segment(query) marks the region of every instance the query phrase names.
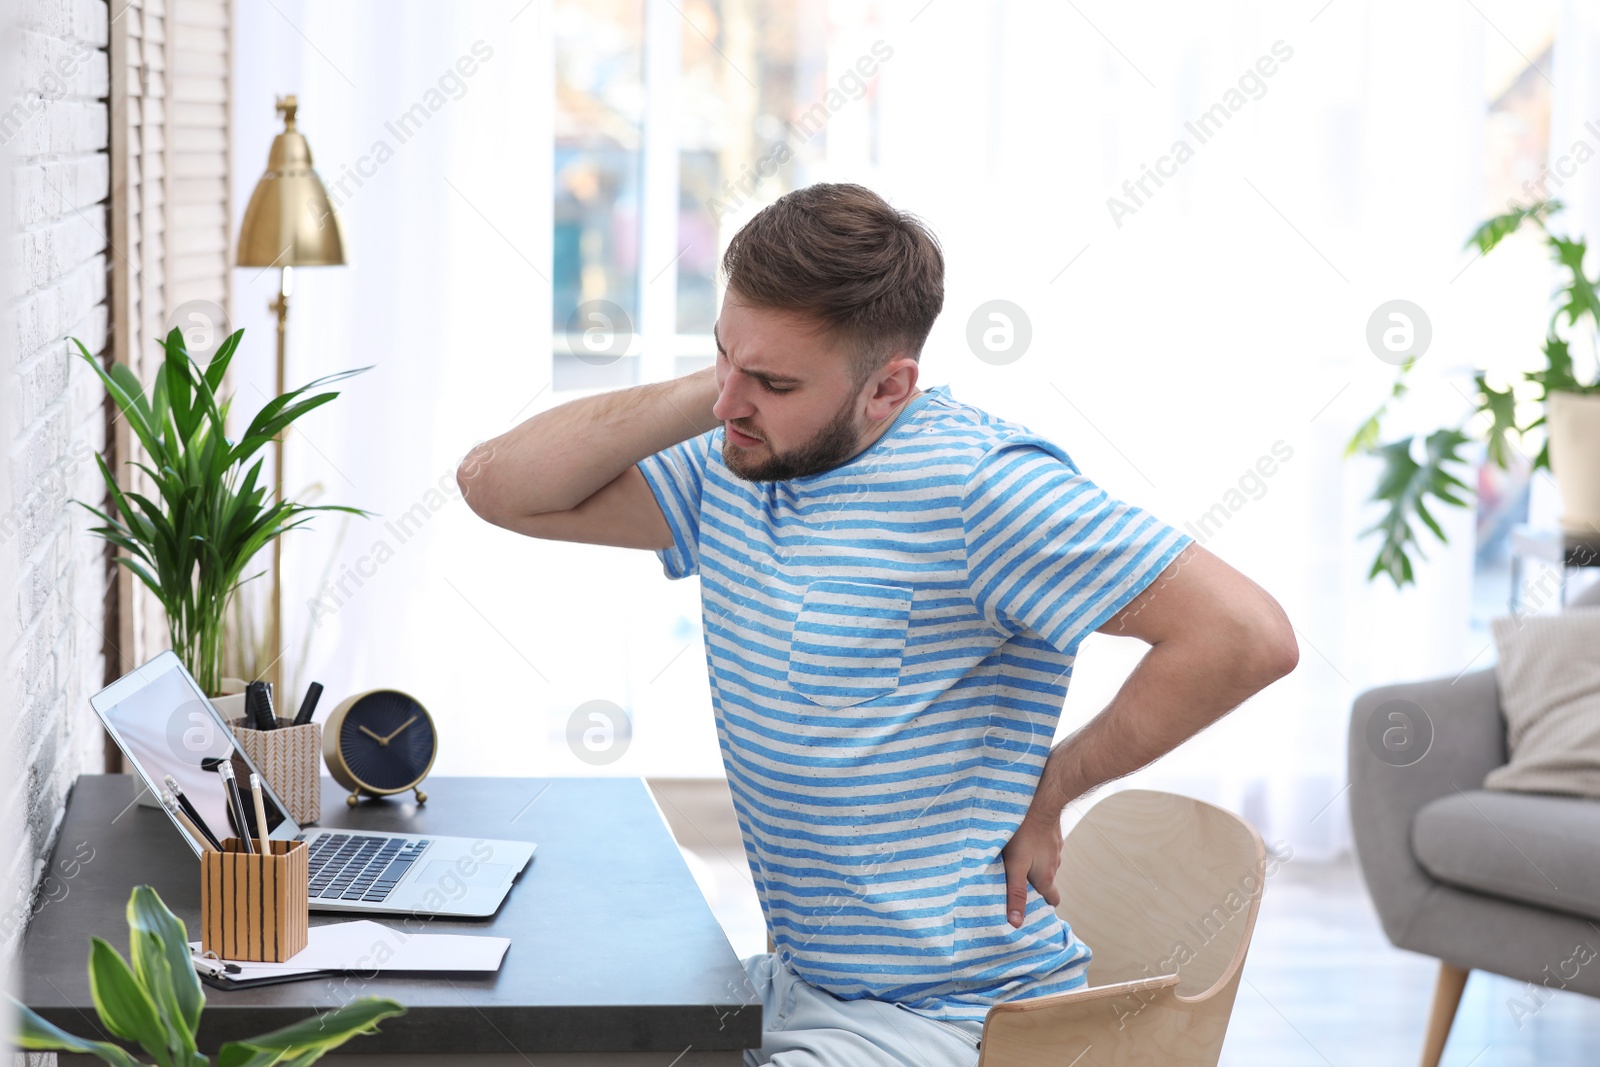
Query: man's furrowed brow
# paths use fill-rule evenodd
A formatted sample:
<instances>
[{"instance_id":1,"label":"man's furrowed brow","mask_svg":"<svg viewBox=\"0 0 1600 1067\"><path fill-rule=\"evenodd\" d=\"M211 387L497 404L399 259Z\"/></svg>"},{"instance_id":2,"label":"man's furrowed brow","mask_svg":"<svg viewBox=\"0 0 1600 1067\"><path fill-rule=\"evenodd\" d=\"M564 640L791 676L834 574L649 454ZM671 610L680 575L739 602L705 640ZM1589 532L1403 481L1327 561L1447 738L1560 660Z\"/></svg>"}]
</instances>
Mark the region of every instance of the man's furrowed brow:
<instances>
[{"instance_id":1,"label":"man's furrowed brow","mask_svg":"<svg viewBox=\"0 0 1600 1067\"><path fill-rule=\"evenodd\" d=\"M801 380L794 377L761 370L740 368L735 366L749 376L772 383L794 385L803 384ZM732 363L732 359L721 342L716 323L713 324L713 337L718 351Z\"/></svg>"}]
</instances>

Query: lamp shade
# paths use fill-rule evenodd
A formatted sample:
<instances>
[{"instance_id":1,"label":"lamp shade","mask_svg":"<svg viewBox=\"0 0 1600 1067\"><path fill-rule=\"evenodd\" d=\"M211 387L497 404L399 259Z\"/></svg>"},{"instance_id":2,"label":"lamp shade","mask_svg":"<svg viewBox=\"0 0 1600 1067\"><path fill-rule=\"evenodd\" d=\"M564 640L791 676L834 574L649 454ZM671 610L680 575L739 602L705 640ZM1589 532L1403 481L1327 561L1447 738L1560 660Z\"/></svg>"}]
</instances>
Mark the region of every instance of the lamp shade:
<instances>
[{"instance_id":1,"label":"lamp shade","mask_svg":"<svg viewBox=\"0 0 1600 1067\"><path fill-rule=\"evenodd\" d=\"M273 141L266 169L254 190L244 214L238 244L238 265L263 267L341 265L345 262L340 225L324 185L312 166L312 156L306 139L295 127L296 96L278 99L276 108L285 117L285 128Z\"/></svg>"}]
</instances>

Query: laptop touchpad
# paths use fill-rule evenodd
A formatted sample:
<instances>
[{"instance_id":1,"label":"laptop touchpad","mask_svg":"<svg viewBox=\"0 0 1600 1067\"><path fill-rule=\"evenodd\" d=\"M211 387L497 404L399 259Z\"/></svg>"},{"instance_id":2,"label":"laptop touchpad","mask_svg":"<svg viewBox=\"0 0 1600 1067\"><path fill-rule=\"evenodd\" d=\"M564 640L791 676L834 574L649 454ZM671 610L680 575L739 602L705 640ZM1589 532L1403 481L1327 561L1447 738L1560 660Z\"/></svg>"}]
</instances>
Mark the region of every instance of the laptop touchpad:
<instances>
[{"instance_id":1,"label":"laptop touchpad","mask_svg":"<svg viewBox=\"0 0 1600 1067\"><path fill-rule=\"evenodd\" d=\"M454 860L439 859L428 862L412 885L418 888L436 888L447 897L461 888L497 887L507 881L512 871L510 864L459 862Z\"/></svg>"}]
</instances>

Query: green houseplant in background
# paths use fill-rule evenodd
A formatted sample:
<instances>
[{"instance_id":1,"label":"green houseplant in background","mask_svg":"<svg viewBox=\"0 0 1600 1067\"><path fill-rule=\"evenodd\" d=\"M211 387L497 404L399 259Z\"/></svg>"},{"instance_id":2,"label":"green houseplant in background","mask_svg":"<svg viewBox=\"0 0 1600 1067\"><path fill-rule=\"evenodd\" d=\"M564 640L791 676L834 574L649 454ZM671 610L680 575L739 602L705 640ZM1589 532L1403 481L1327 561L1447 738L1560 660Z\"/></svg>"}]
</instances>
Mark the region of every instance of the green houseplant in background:
<instances>
[{"instance_id":1,"label":"green houseplant in background","mask_svg":"<svg viewBox=\"0 0 1600 1067\"><path fill-rule=\"evenodd\" d=\"M363 516L370 513L349 507L267 500L272 485L261 483L263 458L255 455L295 420L339 396L335 391L302 396L312 389L370 369L366 366L328 375L266 402L236 442L226 437L225 426L231 400L216 396L244 330L232 332L203 369L189 354L181 330L174 328L162 343L166 353L149 392L124 363L103 369L75 337L82 358L93 368L141 444L150 463L131 461L148 475L157 490L156 499L121 489L106 462L96 455L110 497L111 515L77 500L104 523L92 530L125 552L116 559L149 587L166 612L171 646L209 697L217 694L226 614L251 559L275 538L308 521L314 511L340 511Z\"/></svg>"},{"instance_id":2,"label":"green houseplant in background","mask_svg":"<svg viewBox=\"0 0 1600 1067\"><path fill-rule=\"evenodd\" d=\"M88 967L92 995L100 1022L110 1034L139 1046L160 1067L205 1067L211 1060L197 1050L196 1037L206 998L192 963L185 925L169 910L151 886L135 886L127 905L131 963L106 941L92 936ZM218 1067L305 1067L358 1034L376 1032L378 1021L405 1013L405 1007L390 999L362 997L322 1014L254 1038L223 1044L217 1055ZM92 1055L115 1067L131 1067L142 1062L114 1042L84 1039L59 1029L11 997L18 1018L17 1044L23 1050L69 1052Z\"/></svg>"},{"instance_id":3,"label":"green houseplant in background","mask_svg":"<svg viewBox=\"0 0 1600 1067\"><path fill-rule=\"evenodd\" d=\"M1475 373L1474 411L1456 426L1437 429L1420 440L1412 436L1381 442L1381 422L1392 403L1405 395L1412 360L1403 364L1388 399L1357 431L1344 450L1346 458L1359 453L1377 456L1383 466L1371 501L1385 505L1382 518L1362 534L1380 533L1380 544L1367 578L1386 574L1398 589L1415 581L1409 552L1420 548L1415 525L1419 522L1444 544L1447 536L1429 510L1429 502L1468 507L1474 491L1449 468L1456 464L1464 474L1471 470L1460 450L1475 438L1466 424L1480 414L1488 416L1482 431L1488 461L1505 470L1514 447L1511 437L1545 427L1545 441L1531 467L1549 469L1557 477L1566 512L1562 524L1573 528L1589 526L1600 507L1593 503L1600 492L1600 416L1600 378L1586 382L1577 378L1570 347L1579 333L1587 333L1592 346L1600 329L1600 294L1583 269L1587 241L1550 233L1546 221L1563 207L1558 200L1541 200L1484 221L1466 243L1485 255L1526 223L1538 227L1555 262L1566 270L1543 342L1543 367L1523 373L1503 390L1492 388L1483 372ZM1535 404L1538 415L1522 425L1518 422L1518 402Z\"/></svg>"}]
</instances>

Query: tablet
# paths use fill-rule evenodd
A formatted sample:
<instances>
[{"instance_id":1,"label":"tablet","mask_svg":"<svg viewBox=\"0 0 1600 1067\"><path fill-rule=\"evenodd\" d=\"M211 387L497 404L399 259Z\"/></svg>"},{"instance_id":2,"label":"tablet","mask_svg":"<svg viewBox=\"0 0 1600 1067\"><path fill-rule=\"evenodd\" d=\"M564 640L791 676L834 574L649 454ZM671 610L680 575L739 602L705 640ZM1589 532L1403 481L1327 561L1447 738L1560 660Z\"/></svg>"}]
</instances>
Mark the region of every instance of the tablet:
<instances>
[{"instance_id":1,"label":"tablet","mask_svg":"<svg viewBox=\"0 0 1600 1067\"><path fill-rule=\"evenodd\" d=\"M217 766L224 760L231 760L252 825L255 817L249 792L249 774L260 770L237 744L231 730L176 655L169 649L92 696L89 701L134 772L157 798L166 787L164 777L170 774L217 838L242 836L229 809ZM265 775L260 775L270 838L291 839L301 831L268 783ZM168 818L198 856L204 847L168 812Z\"/></svg>"}]
</instances>

